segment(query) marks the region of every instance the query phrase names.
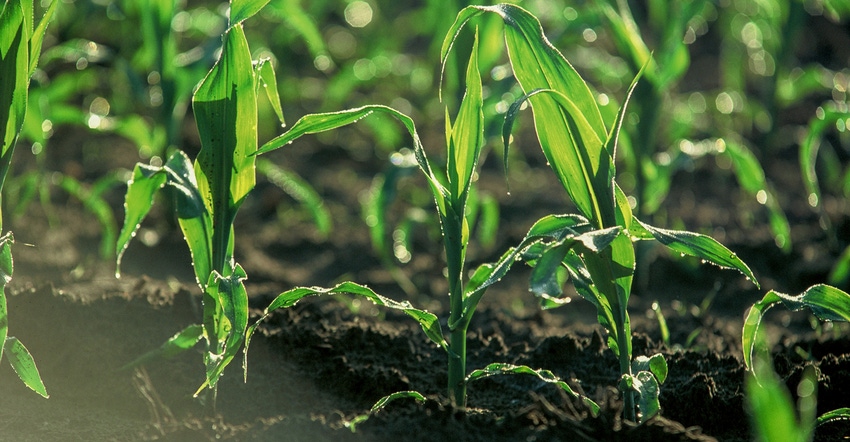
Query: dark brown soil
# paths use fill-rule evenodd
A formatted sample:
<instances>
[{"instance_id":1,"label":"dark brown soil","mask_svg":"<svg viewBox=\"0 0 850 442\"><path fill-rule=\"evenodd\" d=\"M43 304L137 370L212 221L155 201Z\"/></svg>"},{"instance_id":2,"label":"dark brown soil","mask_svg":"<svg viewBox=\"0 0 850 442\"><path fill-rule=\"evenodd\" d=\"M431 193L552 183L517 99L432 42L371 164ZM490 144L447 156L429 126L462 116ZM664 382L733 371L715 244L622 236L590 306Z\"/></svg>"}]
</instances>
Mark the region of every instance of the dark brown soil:
<instances>
[{"instance_id":1,"label":"dark brown soil","mask_svg":"<svg viewBox=\"0 0 850 442\"><path fill-rule=\"evenodd\" d=\"M36 205L12 225L16 233L16 270L9 297L10 329L33 352L51 396L45 401L22 386L5 363L0 370L0 432L3 440L370 440L466 440L470 441L563 440L750 440L743 390L744 370L741 360L740 328L745 310L770 288L792 292L824 279L833 260L813 214L792 207L795 248L789 256L777 251L763 225L742 227L740 213L762 216L759 207L739 200L739 191L707 165L676 179L690 185L687 195L674 191L667 204L671 213L695 229L721 225L692 214L723 214L725 242L751 265L764 284L760 291L735 273L697 264L653 248L643 252L631 306L635 355L663 353L671 372L661 391L662 415L637 428L620 420L621 404L616 389L617 361L605 345L591 305L579 299L556 311L540 311L526 288L527 270L522 267L488 292L469 330L469 369L504 361L551 370L602 405L601 415L592 418L586 408L553 387L531 378L508 376L480 380L469 386L469 408L464 412L450 407L445 397L446 357L408 317L365 305L353 310L337 299L309 299L268 319L251 345L247 383L243 383L238 361L226 371L214 408L209 397L191 398L203 379L202 355L196 350L131 371L120 368L200 318L198 289L193 283L188 254L177 231L163 235L153 247L134 242L127 254L122 279L113 278L114 265L96 257L97 229L77 202L59 200L54 208L62 224L52 229ZM312 179L326 196L336 225L331 238L323 240L297 212L280 222L268 204L288 204L277 190L261 185L239 216L237 257L247 270L254 316L279 292L296 285L330 285L345 278L361 282L394 299L407 299L371 251L366 230L356 209L358 192L368 187L371 170L353 173L350 183L336 178L345 170L359 170L342 150L318 146L311 156L291 154L284 159L302 170L320 170ZM793 391L805 364L820 368L819 412L845 406L850 380L850 351L846 327L832 324L815 332L807 315L775 309L767 318L778 369ZM480 182L503 200L502 238L492 250L470 249L472 263L494 259L499 249L516 242L537 215L570 209L561 198L540 198L553 178L513 182L511 196L505 195L498 168L486 165ZM438 245L424 235L411 262L403 267L421 292L410 301L446 317ZM351 432L345 423L368 410L379 397L401 390L417 390L429 397L423 405L407 399L396 401ZM657 323L649 313L652 301L660 303L671 329L669 346L662 343ZM833 440L850 431L850 424L831 424L819 429L816 440ZM676 213L676 205L684 196L697 202L697 210ZM836 220L844 220L844 203L834 202ZM684 349L688 336L697 329L699 335ZM787 167L780 158L767 167Z\"/></svg>"}]
</instances>

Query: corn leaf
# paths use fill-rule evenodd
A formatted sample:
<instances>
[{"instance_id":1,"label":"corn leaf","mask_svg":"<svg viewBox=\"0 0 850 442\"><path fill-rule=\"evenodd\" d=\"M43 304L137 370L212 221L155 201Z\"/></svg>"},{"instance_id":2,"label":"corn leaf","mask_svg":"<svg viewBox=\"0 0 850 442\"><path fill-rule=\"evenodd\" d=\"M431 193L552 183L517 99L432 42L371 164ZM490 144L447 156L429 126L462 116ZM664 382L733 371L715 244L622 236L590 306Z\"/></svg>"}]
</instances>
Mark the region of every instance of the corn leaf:
<instances>
[{"instance_id":1,"label":"corn leaf","mask_svg":"<svg viewBox=\"0 0 850 442\"><path fill-rule=\"evenodd\" d=\"M817 426L832 422L839 421L845 421L850 420L850 408L844 407L827 412L823 414L817 418Z\"/></svg>"},{"instance_id":2,"label":"corn leaf","mask_svg":"<svg viewBox=\"0 0 850 442\"><path fill-rule=\"evenodd\" d=\"M213 220L212 243L213 269L223 273L227 262L232 260L233 239L231 234L232 224L238 209L245 197L255 185L255 159L253 155L257 147L257 106L255 80L250 51L241 25L234 25L225 33L221 57L198 87L193 97L193 108L201 139L202 148L195 161L195 174L197 178L198 189Z\"/></svg>"},{"instance_id":3,"label":"corn leaf","mask_svg":"<svg viewBox=\"0 0 850 442\"><path fill-rule=\"evenodd\" d=\"M420 404L426 401L425 396L416 391L399 391L383 397L378 400L371 408L369 412L363 415L359 415L348 421L344 425L350 429L352 433L356 432L356 426L366 421L375 413L385 408L388 404L397 400L411 398Z\"/></svg>"},{"instance_id":4,"label":"corn leaf","mask_svg":"<svg viewBox=\"0 0 850 442\"><path fill-rule=\"evenodd\" d=\"M26 386L47 399L49 396L43 383L33 358L24 345L16 337L6 337L4 347L8 359L13 369Z\"/></svg>"},{"instance_id":5,"label":"corn leaf","mask_svg":"<svg viewBox=\"0 0 850 442\"><path fill-rule=\"evenodd\" d=\"M543 369L536 370L524 365L515 365L503 363L491 363L483 369L478 369L473 371L467 376L466 381L469 382L497 375L513 375L517 374L534 376L544 382L556 385L573 398L580 399L590 409L592 416L597 416L601 408L592 400L575 392L567 383L556 376L551 371Z\"/></svg>"},{"instance_id":6,"label":"corn leaf","mask_svg":"<svg viewBox=\"0 0 850 442\"><path fill-rule=\"evenodd\" d=\"M660 392L659 383L655 376L650 371L639 371L634 376L635 381L633 385L638 394L638 398L637 403L640 411L639 422L644 423L650 418L656 415L660 410L660 405L659 396Z\"/></svg>"},{"instance_id":7,"label":"corn leaf","mask_svg":"<svg viewBox=\"0 0 850 442\"><path fill-rule=\"evenodd\" d=\"M548 42L536 17L516 5L503 4L494 6L470 6L461 11L443 43L443 60L461 29L473 16L488 12L497 13L505 23L505 38L514 74L526 95L533 108L535 125L544 154L561 182L580 211L598 227L614 225L614 214L608 201L613 199L613 164L603 144L607 137L607 131L593 95L587 85L565 58ZM552 90L556 93L539 94L536 90Z\"/></svg>"},{"instance_id":8,"label":"corn leaf","mask_svg":"<svg viewBox=\"0 0 850 442\"><path fill-rule=\"evenodd\" d=\"M850 321L850 294L834 287L823 284L819 284L810 287L802 293L796 296L785 294L771 290L759 301L753 305L747 314L742 331L742 343L744 354L744 361L747 368L752 369L752 360L761 321L767 310L775 305L781 303L790 310L794 311L809 308L820 320L835 321Z\"/></svg>"},{"instance_id":9,"label":"corn leaf","mask_svg":"<svg viewBox=\"0 0 850 442\"><path fill-rule=\"evenodd\" d=\"M655 354L650 357L642 356L636 357L632 362L632 371L637 372L644 371L652 373L657 379L659 384L663 384L667 377L668 373L668 366L662 354Z\"/></svg>"},{"instance_id":10,"label":"corn leaf","mask_svg":"<svg viewBox=\"0 0 850 442\"><path fill-rule=\"evenodd\" d=\"M210 242L212 223L203 198L199 192L191 163L184 153L177 151L171 155L165 165L160 168L137 163L125 197L125 215L124 224L118 238L116 249L117 261L116 275L120 275L120 266L122 257L130 241L135 235L142 221L152 207L155 192L164 186L168 185L174 200L174 205L180 226L192 255L193 264L198 284L203 288L212 270L212 255Z\"/></svg>"},{"instance_id":11,"label":"corn leaf","mask_svg":"<svg viewBox=\"0 0 850 442\"><path fill-rule=\"evenodd\" d=\"M365 286L350 282L343 282L331 288L311 287L298 287L279 294L264 311L262 317L247 329L245 341L245 352L244 369L247 374L247 353L251 338L256 329L274 310L291 307L305 297L313 296L342 295L346 294L365 298L376 305L402 311L417 321L430 340L443 348L448 349L438 318L433 314L424 310L413 308L408 301L399 302L382 296Z\"/></svg>"},{"instance_id":12,"label":"corn leaf","mask_svg":"<svg viewBox=\"0 0 850 442\"><path fill-rule=\"evenodd\" d=\"M29 60L28 49L29 29L26 25L24 17L24 11L21 0L13 0L5 3L0 16L0 78L4 79L0 83L0 131L2 131L2 150L0 150L0 188L3 183L11 162L12 153L25 118L29 77Z\"/></svg>"},{"instance_id":13,"label":"corn leaf","mask_svg":"<svg viewBox=\"0 0 850 442\"><path fill-rule=\"evenodd\" d=\"M232 26L238 24L254 15L262 9L271 0L231 0L230 13L230 23Z\"/></svg>"},{"instance_id":14,"label":"corn leaf","mask_svg":"<svg viewBox=\"0 0 850 442\"><path fill-rule=\"evenodd\" d=\"M466 82L466 90L460 106L456 120L451 127L451 135L448 141L447 164L447 174L448 186L455 211L464 216L472 175L476 168L484 140L484 134L483 130L484 122L482 107L482 87L480 74L478 68L478 36L477 31L467 69Z\"/></svg>"},{"instance_id":15,"label":"corn leaf","mask_svg":"<svg viewBox=\"0 0 850 442\"><path fill-rule=\"evenodd\" d=\"M267 57L258 61L255 67L258 79L256 83L258 88L262 86L273 109L281 124L285 125L284 117L278 90L276 76L272 63Z\"/></svg>"},{"instance_id":16,"label":"corn leaf","mask_svg":"<svg viewBox=\"0 0 850 442\"><path fill-rule=\"evenodd\" d=\"M170 338L158 348L146 353L120 368L126 370L159 359L168 359L194 347L200 341L203 336L203 327L198 324L194 324L187 327Z\"/></svg>"},{"instance_id":17,"label":"corn leaf","mask_svg":"<svg viewBox=\"0 0 850 442\"><path fill-rule=\"evenodd\" d=\"M0 237L0 341L5 343L8 336L8 310L5 292L5 287L11 280L13 272L13 261L11 251L11 246L14 241L12 233L9 232ZM0 346L0 361L2 361L4 346Z\"/></svg>"},{"instance_id":18,"label":"corn leaf","mask_svg":"<svg viewBox=\"0 0 850 442\"><path fill-rule=\"evenodd\" d=\"M117 242L116 223L111 208L104 198L92 190L88 189L78 180L70 176L62 174L59 182L59 186L68 193L82 202L85 208L95 216L101 227L102 235L100 253L103 258L109 258L114 251L111 246Z\"/></svg>"},{"instance_id":19,"label":"corn leaf","mask_svg":"<svg viewBox=\"0 0 850 442\"><path fill-rule=\"evenodd\" d=\"M635 218L630 233L635 237L641 239L654 239L671 249L682 254L696 257L724 268L728 268L737 270L759 287L759 283L750 269L736 254L711 237L693 232L663 229L648 225Z\"/></svg>"},{"instance_id":20,"label":"corn leaf","mask_svg":"<svg viewBox=\"0 0 850 442\"><path fill-rule=\"evenodd\" d=\"M264 154L289 144L304 135L314 134L339 128L357 122L375 112L388 114L401 122L411 135L414 147L414 153L421 169L425 173L441 212L445 213L446 200L449 193L431 169L413 121L409 116L389 107L378 105L369 105L361 107L335 112L304 115L283 134L269 141L259 148L256 154Z\"/></svg>"},{"instance_id":21,"label":"corn leaf","mask_svg":"<svg viewBox=\"0 0 850 442\"><path fill-rule=\"evenodd\" d=\"M281 189L305 207L310 213L317 228L322 235L327 237L332 229L332 219L328 210L324 205L322 198L316 190L294 172L279 167L270 161L259 159L256 164L258 172L264 175L273 184Z\"/></svg>"},{"instance_id":22,"label":"corn leaf","mask_svg":"<svg viewBox=\"0 0 850 442\"><path fill-rule=\"evenodd\" d=\"M116 242L116 277L120 277L120 268L123 255L129 245L130 240L135 236L142 220L146 217L153 205L155 193L164 186L168 175L160 168L138 163L134 168L133 175L129 182L125 196L124 211L125 211L124 224Z\"/></svg>"},{"instance_id":23,"label":"corn leaf","mask_svg":"<svg viewBox=\"0 0 850 442\"><path fill-rule=\"evenodd\" d=\"M792 397L785 384L775 372L768 351L758 351L751 367L752 373L746 377L745 387L747 407L753 431L759 440L770 441L784 441L803 442L808 440L814 423L811 418L806 422L799 422L794 408ZM817 381L809 378L808 382Z\"/></svg>"},{"instance_id":24,"label":"corn leaf","mask_svg":"<svg viewBox=\"0 0 850 442\"><path fill-rule=\"evenodd\" d=\"M800 146L799 159L804 185L808 193L808 201L811 207L816 208L825 227L829 226L829 220L822 207L820 186L816 170L817 159L821 138L828 129L835 126L836 122L841 119L850 118L850 112L831 108L826 108L809 122L805 137Z\"/></svg>"},{"instance_id":25,"label":"corn leaf","mask_svg":"<svg viewBox=\"0 0 850 442\"><path fill-rule=\"evenodd\" d=\"M42 45L47 26L55 12L57 5L59 2L55 0L51 0L46 9L42 18L39 23L32 32L29 42L29 77L33 74L38 64L38 62L41 52ZM30 23L32 23L32 19L30 17Z\"/></svg>"},{"instance_id":26,"label":"corn leaf","mask_svg":"<svg viewBox=\"0 0 850 442\"><path fill-rule=\"evenodd\" d=\"M527 261L536 261L550 249L562 247L566 250L577 248L590 254L597 253L606 248L620 233L620 227L598 230L589 230L590 225L577 216L557 216L551 215L543 218L533 225L524 239L515 247L510 248L494 263L481 265L473 274L464 290L463 309L460 319L468 324L480 300L487 288L502 279L520 256ZM574 227L585 231L580 233L572 228ZM452 328L457 325L450 323L448 327ZM532 282L532 290L537 287ZM539 297L543 293L535 292Z\"/></svg>"},{"instance_id":27,"label":"corn leaf","mask_svg":"<svg viewBox=\"0 0 850 442\"><path fill-rule=\"evenodd\" d=\"M791 252L790 225L786 217L766 179L764 171L757 158L746 146L732 142L727 142L725 151L731 159L734 166L735 174L742 187L752 196L765 199L759 203L764 204L768 210L770 224L776 244L786 253Z\"/></svg>"},{"instance_id":28,"label":"corn leaf","mask_svg":"<svg viewBox=\"0 0 850 442\"><path fill-rule=\"evenodd\" d=\"M220 322L215 331L219 334L213 339L208 338L212 347L218 342L224 343L223 352L216 348L212 348L204 355L207 359L207 378L204 384L195 392L195 397L205 388L215 388L222 373L238 352L243 342L248 324L248 297L243 281L248 277L240 265L236 264L235 268L225 277L214 271L210 276L205 299L212 298L217 304L223 314L215 319Z\"/></svg>"}]
</instances>

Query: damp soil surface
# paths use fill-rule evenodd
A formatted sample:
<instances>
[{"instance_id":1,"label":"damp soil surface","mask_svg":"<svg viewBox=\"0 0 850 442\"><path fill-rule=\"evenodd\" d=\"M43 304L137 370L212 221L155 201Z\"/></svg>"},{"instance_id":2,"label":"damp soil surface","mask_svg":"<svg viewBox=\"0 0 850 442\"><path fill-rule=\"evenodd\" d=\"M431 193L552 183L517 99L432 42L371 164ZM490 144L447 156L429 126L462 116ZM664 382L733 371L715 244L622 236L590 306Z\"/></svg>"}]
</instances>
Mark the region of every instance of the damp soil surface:
<instances>
[{"instance_id":1,"label":"damp soil surface","mask_svg":"<svg viewBox=\"0 0 850 442\"><path fill-rule=\"evenodd\" d=\"M155 211L127 252L121 279L114 278L115 265L97 255L101 230L79 203L57 194L49 213L36 204L14 220L16 269L9 291L10 330L33 353L51 397L45 400L22 386L6 363L0 369L0 440L242 440L339 441L451 440L464 441L750 440L740 339L743 314L768 288L793 293L825 279L835 258L813 212L805 204L791 148L768 159L765 166L782 188L793 227L793 250L785 255L774 245L761 208L709 161L677 176L664 219L679 220L685 227L714 235L749 263L762 284L761 290L735 272L702 265L655 248L640 249L634 293L630 302L635 356L662 353L669 364L669 377L661 388L661 414L638 427L621 419L617 363L596 320L593 306L578 297L561 309L541 311L527 288L528 270L523 264L486 294L467 334L469 370L497 361L549 370L602 407L598 416L554 386L526 376L497 376L470 383L467 409L453 408L445 397L447 354L429 341L411 318L345 298L311 298L274 314L259 328L250 348L246 383L238 359L226 370L215 400L209 395L192 396L203 380L203 358L199 349L130 369L122 367L200 319L200 299L184 243L163 210ZM324 239L301 211L277 189L261 182L237 221L237 260L246 268L253 320L276 294L298 285L329 286L344 279L360 282L389 297L410 302L446 318L447 312L439 239L424 229L414 242L413 259L399 267L417 290L406 294L373 251L357 202L383 163L363 164L338 147L317 145L277 157L302 173L312 170L311 180L324 196L335 223L331 235ZM819 368L818 408L822 412L846 405L850 383L850 349L846 328L830 324L813 328L808 315L776 309L768 315L766 324L778 372L794 392L804 366ZM549 172L530 155L527 179L513 179L509 195L498 165L485 162L479 185L500 200L503 219L496 244L470 247L471 265L494 260L500 251L517 242L538 216L571 211ZM349 423L388 393L412 390L423 393L428 400L399 399L351 430ZM838 232L846 232L847 206L838 199L826 203ZM846 423L821 426L815 440L834 440L850 432ZM663 340L651 306L657 301L669 326L669 342ZM117 218L121 219L121 189L112 197ZM412 175L403 185L413 189L425 184Z\"/></svg>"}]
</instances>

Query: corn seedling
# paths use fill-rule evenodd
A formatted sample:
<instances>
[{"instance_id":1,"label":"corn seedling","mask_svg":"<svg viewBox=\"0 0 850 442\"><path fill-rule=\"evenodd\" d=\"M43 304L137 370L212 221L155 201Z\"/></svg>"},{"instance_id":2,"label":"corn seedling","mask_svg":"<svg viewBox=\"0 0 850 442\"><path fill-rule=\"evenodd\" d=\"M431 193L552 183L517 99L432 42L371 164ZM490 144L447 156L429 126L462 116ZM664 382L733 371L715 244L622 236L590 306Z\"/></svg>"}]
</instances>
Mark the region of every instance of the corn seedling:
<instances>
[{"instance_id":1,"label":"corn seedling","mask_svg":"<svg viewBox=\"0 0 850 442\"><path fill-rule=\"evenodd\" d=\"M841 408L827 412L816 418L817 408L817 369L813 366L807 366L796 390L797 402L796 413L790 393L781 378L775 373L763 332L755 329L752 359L745 382L747 409L750 418L752 430L756 440L763 442L806 442L812 440L815 428L831 422L850 419L850 408Z\"/></svg>"},{"instance_id":2,"label":"corn seedling","mask_svg":"<svg viewBox=\"0 0 850 442\"><path fill-rule=\"evenodd\" d=\"M599 322L608 330L608 345L618 357L621 376L620 385L625 404L624 411L627 420L643 422L659 410L659 385L666 377L666 363L661 355L632 358L630 322L627 307L635 266L634 241L654 239L676 252L694 256L722 267L736 269L756 283L753 273L738 257L711 237L690 232L661 229L645 224L633 216L627 198L615 181L615 157L619 132L628 99L628 95L614 125L609 130L603 121L594 96L585 82L559 51L547 41L538 19L517 5L502 4L495 6L474 6L461 10L443 45L443 55L448 52L456 35L469 20L478 15L494 12L505 21L504 35L513 72L525 95L508 109L502 136L507 150L514 120L523 102L530 102L538 138L546 158L573 202L581 212L580 218L594 231L614 231L618 234L596 253L587 253L558 245L548 245L531 250L526 262L534 266L530 286L550 307L561 292L557 279L559 268L566 267L579 294L596 305Z\"/></svg>"},{"instance_id":3,"label":"corn seedling","mask_svg":"<svg viewBox=\"0 0 850 442\"><path fill-rule=\"evenodd\" d=\"M818 108L816 116L810 121L800 147L799 160L804 184L808 195L807 199L810 206L818 212L822 229L828 234L830 247L837 252L839 245L837 233L824 209L820 181L816 167L821 145L821 139L830 128L841 128L841 133L850 120L850 112L847 103L833 103ZM846 247L829 276L829 283L837 285L844 283L850 278L850 247ZM846 194L850 181L850 174L845 173L843 186ZM846 141L846 137L842 141Z\"/></svg>"},{"instance_id":4,"label":"corn seedling","mask_svg":"<svg viewBox=\"0 0 850 442\"><path fill-rule=\"evenodd\" d=\"M482 86L477 61L477 34L466 71L466 91L454 121L447 114L446 121L447 161L445 173L435 173L422 145L413 122L409 117L389 107L373 105L339 112L304 116L285 133L259 149L260 154L285 146L301 136L333 129L353 123L373 113L390 114L404 125L413 140L415 159L425 176L434 199L441 226L447 266L449 297L448 340L444 334L438 318L432 313L412 307L409 302L398 302L379 295L367 287L347 281L332 288L300 287L279 294L265 310L263 316L248 329L246 341L246 367L248 343L257 326L275 309L290 307L307 296L343 294L364 297L377 305L400 310L417 320L431 341L446 350L448 357L448 397L455 406L466 407L467 382L496 374L531 374L556 384L574 397L579 397L567 384L557 379L548 372L527 367L497 364L480 371L466 372L466 334L477 305L488 287L498 282L527 250L544 246L568 250L576 249L585 254L597 253L606 248L619 234L618 225L608 229L596 230L580 216L551 216L538 221L519 245L506 251L496 263L482 265L464 282L464 268L469 235L467 208L472 180L483 144ZM383 398L378 404L385 404L388 398L414 397L421 398L421 394L405 392ZM582 399L594 411L599 409L587 398Z\"/></svg>"},{"instance_id":5,"label":"corn seedling","mask_svg":"<svg viewBox=\"0 0 850 442\"><path fill-rule=\"evenodd\" d=\"M206 379L195 394L209 387L215 395L217 383L223 371L241 347L248 320L247 294L243 282L246 277L244 270L234 259L234 234L233 223L239 207L255 184L255 158L253 154L257 149L257 100L263 88L283 122L278 98L274 73L268 59L253 63L241 22L259 11L268 1L235 1L230 2L230 24L224 33L220 58L195 90L193 97L193 107L202 147L193 165L182 151L174 152L164 165L157 167L139 163L135 168L126 193L124 226L117 242L118 265L129 242L152 206L154 194L164 186L169 190L181 230L190 249L197 281L203 293L203 325L190 325L153 353L166 355L190 348L202 339L206 341L205 355Z\"/></svg>"},{"instance_id":6,"label":"corn seedling","mask_svg":"<svg viewBox=\"0 0 850 442\"><path fill-rule=\"evenodd\" d=\"M0 84L0 130L2 142L0 153L0 189L4 182L11 166L13 152L25 119L30 79L37 65L46 28L55 10L57 1L50 2L40 22L34 28L34 13L32 1L20 0L6 0L0 13L0 76L3 80ZM21 341L9 335L8 324L8 315L5 289L12 277L13 271L12 248L13 237L11 232L5 232L0 239L0 361L5 356L16 373L26 386L46 398L48 394L32 356ZM0 213L0 232L2 232L2 213Z\"/></svg>"}]
</instances>

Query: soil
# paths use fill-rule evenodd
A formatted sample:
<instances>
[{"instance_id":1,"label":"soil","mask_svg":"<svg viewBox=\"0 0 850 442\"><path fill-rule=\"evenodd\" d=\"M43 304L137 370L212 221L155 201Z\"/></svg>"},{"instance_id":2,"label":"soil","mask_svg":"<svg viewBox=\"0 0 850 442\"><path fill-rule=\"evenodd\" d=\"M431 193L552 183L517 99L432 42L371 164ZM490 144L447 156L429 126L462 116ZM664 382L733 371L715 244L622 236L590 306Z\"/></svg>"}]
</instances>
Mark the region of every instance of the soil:
<instances>
[{"instance_id":1,"label":"soil","mask_svg":"<svg viewBox=\"0 0 850 442\"><path fill-rule=\"evenodd\" d=\"M113 440L211 440L366 441L421 440L488 441L610 441L751 440L743 387L745 376L740 339L743 313L769 289L795 293L825 280L840 250L832 247L806 200L796 164L796 147L789 144L762 158L792 224L793 251L783 255L771 238L763 208L746 196L729 175L710 160L695 163L693 171L677 173L663 220L714 235L746 261L763 284L760 290L735 272L718 269L653 248L641 249L634 292L630 302L635 356L662 353L669 364L669 377L661 388L661 414L639 427L622 420L616 359L607 347L592 306L579 298L559 310L541 311L527 289L528 269L521 267L487 292L469 330L468 367L473 370L497 361L549 369L602 406L598 416L556 388L526 376L491 377L470 384L467 410L452 408L446 398L446 354L432 344L409 317L338 299L306 299L292 308L276 312L260 327L249 352L247 382L243 382L239 360L229 366L215 398L192 395L203 380L202 354L195 350L133 369L121 368L200 318L200 299L184 243L164 211L157 208L143 227L148 244L136 240L126 253L122 277L116 280L113 263L98 256L99 228L81 204L55 191L50 217L37 203L7 225L16 233L15 272L9 291L10 331L33 353L51 397L45 400L23 386L6 363L0 365L0 440L28 441ZM400 267L418 289L416 294L405 294L371 249L367 229L359 215L359 199L384 160L363 161L337 146L305 141L306 145L271 157L307 177L320 190L334 219L334 231L324 239L282 192L262 181L237 218L237 260L246 268L253 320L277 293L298 285L329 286L344 279L362 283L391 298L410 301L445 318L447 313L439 240L424 232L416 240L412 261ZM794 392L804 366L819 368L818 413L849 405L850 390L850 344L846 325L813 323L807 314L775 308L765 320L778 372ZM572 212L556 180L529 148L530 167L514 169L508 195L497 157L484 162L479 185L500 201L503 220L496 245L470 248L471 266L494 260L507 247L517 242L535 219L545 214ZM87 133L65 127L55 137L66 141L50 168L96 176L115 167L131 168L135 157L133 147L118 139L101 140L112 149L102 163L85 162L77 141ZM346 422L367 412L381 396L407 389L424 393L427 401L397 400L351 431ZM844 245L850 240L847 201L826 195L825 205ZM840 422L818 428L815 441L839 440L850 433L850 423ZM664 343L651 304L658 302L670 328L669 343ZM119 221L123 217L121 188L108 196ZM416 175L403 183L410 188L425 185Z\"/></svg>"}]
</instances>

